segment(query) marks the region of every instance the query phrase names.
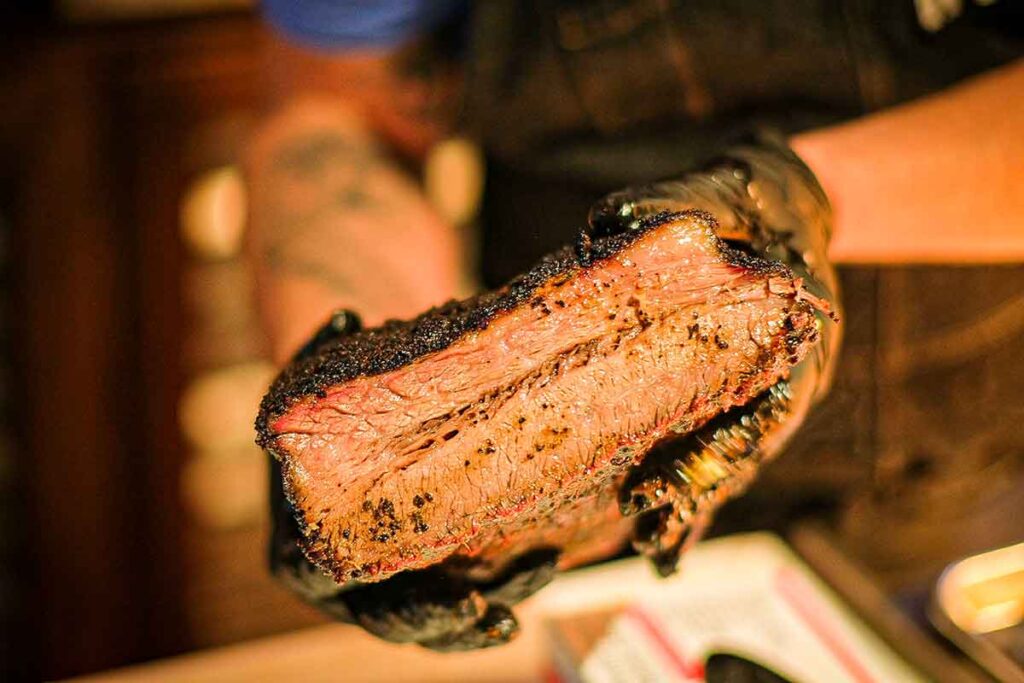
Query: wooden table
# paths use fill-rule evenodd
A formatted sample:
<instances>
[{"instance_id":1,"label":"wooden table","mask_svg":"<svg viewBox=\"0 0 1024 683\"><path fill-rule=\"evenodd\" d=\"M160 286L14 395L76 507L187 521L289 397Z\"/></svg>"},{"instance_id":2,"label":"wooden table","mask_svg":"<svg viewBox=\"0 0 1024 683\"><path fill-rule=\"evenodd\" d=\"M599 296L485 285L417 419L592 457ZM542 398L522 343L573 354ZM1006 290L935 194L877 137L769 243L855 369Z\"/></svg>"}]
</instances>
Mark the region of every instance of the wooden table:
<instances>
[{"instance_id":1,"label":"wooden table","mask_svg":"<svg viewBox=\"0 0 1024 683\"><path fill-rule=\"evenodd\" d=\"M339 625L323 626L104 673L75 680L158 683L162 681L218 682L245 681L343 681L355 683L383 681L398 683L409 681L445 683L462 680L510 683L543 680L549 668L539 611L528 605L516 610L524 629L511 645L483 651L449 654L434 653L412 645L396 645L383 642L353 626Z\"/></svg>"}]
</instances>

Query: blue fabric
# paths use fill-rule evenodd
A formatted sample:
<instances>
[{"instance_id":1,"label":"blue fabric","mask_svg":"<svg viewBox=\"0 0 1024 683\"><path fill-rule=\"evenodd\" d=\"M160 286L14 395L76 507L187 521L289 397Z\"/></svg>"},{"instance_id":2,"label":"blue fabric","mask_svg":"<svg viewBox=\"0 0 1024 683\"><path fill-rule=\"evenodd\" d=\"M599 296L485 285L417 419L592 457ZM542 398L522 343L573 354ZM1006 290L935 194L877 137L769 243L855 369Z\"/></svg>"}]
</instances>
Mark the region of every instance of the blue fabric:
<instances>
[{"instance_id":1,"label":"blue fabric","mask_svg":"<svg viewBox=\"0 0 1024 683\"><path fill-rule=\"evenodd\" d=\"M305 46L326 49L337 49L367 47L394 47L416 36L436 28L466 9L464 0L263 0L262 9L266 21L291 41Z\"/></svg>"}]
</instances>

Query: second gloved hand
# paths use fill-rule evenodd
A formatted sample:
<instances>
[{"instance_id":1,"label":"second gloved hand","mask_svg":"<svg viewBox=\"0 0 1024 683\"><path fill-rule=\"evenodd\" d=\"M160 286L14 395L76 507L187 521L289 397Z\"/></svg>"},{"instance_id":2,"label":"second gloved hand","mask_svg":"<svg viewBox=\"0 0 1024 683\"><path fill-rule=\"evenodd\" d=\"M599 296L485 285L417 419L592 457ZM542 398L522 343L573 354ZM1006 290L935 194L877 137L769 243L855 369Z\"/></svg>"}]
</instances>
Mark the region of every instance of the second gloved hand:
<instances>
[{"instance_id":1,"label":"second gloved hand","mask_svg":"<svg viewBox=\"0 0 1024 683\"><path fill-rule=\"evenodd\" d=\"M636 229L643 220L662 213L700 210L714 217L719 237L737 249L760 258L783 262L802 278L805 290L825 304L819 314L819 338L813 353L795 367L790 376L744 406L725 412L692 434L650 453L643 463L634 469L621 489L620 507L624 515L637 515L636 550L649 557L663 576L675 571L680 554L701 535L718 503L742 490L752 481L760 464L780 454L813 405L828 392L841 337L838 279L826 255L831 232L831 210L824 192L806 165L777 137L766 135L731 149L705 169L676 179L611 193L592 207L588 221L593 237Z\"/></svg>"}]
</instances>

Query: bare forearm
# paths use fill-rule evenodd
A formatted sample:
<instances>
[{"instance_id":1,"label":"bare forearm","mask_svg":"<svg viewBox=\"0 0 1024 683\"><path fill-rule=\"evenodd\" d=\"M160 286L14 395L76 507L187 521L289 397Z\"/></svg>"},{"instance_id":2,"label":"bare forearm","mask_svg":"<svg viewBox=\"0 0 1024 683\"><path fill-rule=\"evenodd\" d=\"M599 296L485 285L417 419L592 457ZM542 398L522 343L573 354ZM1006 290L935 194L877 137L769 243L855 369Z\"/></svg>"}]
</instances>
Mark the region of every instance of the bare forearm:
<instances>
[{"instance_id":1,"label":"bare forearm","mask_svg":"<svg viewBox=\"0 0 1024 683\"><path fill-rule=\"evenodd\" d=\"M334 309L345 306L357 310L368 324L376 324L389 317L406 317L455 295L458 278L458 248L453 232L437 217L418 190L417 186L380 150L357 116L347 113L339 101L312 99L293 104L266 123L254 142L246 168L251 197L251 236L249 245L257 273L260 306L277 360L287 358Z\"/></svg>"},{"instance_id":2,"label":"bare forearm","mask_svg":"<svg viewBox=\"0 0 1024 683\"><path fill-rule=\"evenodd\" d=\"M845 263L940 262L1024 262L1024 62L1018 62L933 96L840 126L796 136L790 144L805 159L825 187L835 208L835 231L829 252L833 261Z\"/></svg>"}]
</instances>

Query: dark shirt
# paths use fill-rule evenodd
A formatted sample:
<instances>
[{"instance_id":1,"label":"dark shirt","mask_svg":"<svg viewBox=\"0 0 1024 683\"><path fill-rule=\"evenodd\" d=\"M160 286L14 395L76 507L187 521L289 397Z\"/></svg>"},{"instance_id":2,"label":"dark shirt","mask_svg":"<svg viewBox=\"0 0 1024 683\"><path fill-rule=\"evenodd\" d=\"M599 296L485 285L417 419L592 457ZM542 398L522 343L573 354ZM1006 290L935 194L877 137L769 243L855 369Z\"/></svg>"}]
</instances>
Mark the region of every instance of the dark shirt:
<instances>
[{"instance_id":1,"label":"dark shirt","mask_svg":"<svg viewBox=\"0 0 1024 683\"><path fill-rule=\"evenodd\" d=\"M481 260L485 282L493 286L524 270L543 254L572 240L592 201L620 186L681 174L718 153L732 139L755 126L768 125L789 133L836 123L941 90L968 77L1024 57L1024 1L951 2L935 0L485 0L475 4L467 16L465 127L480 141L488 157ZM807 508L835 510L842 533L870 566L899 580L916 572L928 574L958 556L1019 537L1024 481L1024 403L1019 399L1024 373L1024 267L850 268L841 271L846 311L846 338L833 393L809 418L785 456L765 469L758 484L721 514L733 527L781 524ZM324 44L324 34L346 33L343 44L394 44L456 15L432 10L429 20L403 14L383 28L369 15L338 28L293 21L275 13L276 0L266 6L279 27L310 44ZM361 39L352 35L353 26L375 24Z\"/></svg>"}]
</instances>

